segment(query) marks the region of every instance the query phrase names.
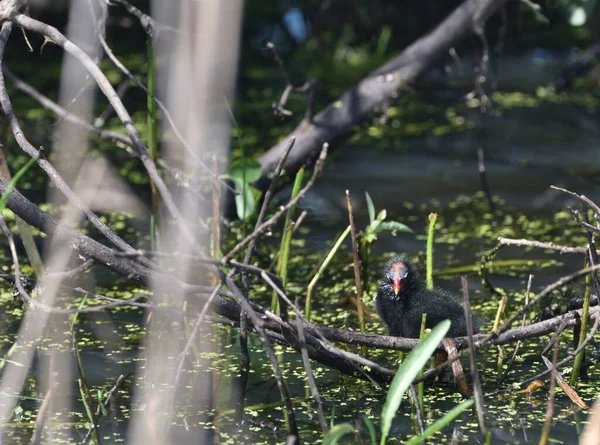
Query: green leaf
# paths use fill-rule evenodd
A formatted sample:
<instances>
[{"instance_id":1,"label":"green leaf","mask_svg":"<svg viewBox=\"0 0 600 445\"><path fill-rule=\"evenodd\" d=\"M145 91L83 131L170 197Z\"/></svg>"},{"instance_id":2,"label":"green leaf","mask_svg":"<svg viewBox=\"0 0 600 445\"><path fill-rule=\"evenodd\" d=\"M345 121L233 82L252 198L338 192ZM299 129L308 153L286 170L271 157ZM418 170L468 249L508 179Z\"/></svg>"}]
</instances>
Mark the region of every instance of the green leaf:
<instances>
[{"instance_id":1,"label":"green leaf","mask_svg":"<svg viewBox=\"0 0 600 445\"><path fill-rule=\"evenodd\" d=\"M413 233L414 235L414 231L410 228L404 224L396 221L384 221L386 222L382 222L382 230L385 230L394 232L398 231L399 232Z\"/></svg>"},{"instance_id":2,"label":"green leaf","mask_svg":"<svg viewBox=\"0 0 600 445\"><path fill-rule=\"evenodd\" d=\"M376 218L377 220L382 222L386 219L387 215L387 211L384 209L380 211Z\"/></svg>"},{"instance_id":3,"label":"green leaf","mask_svg":"<svg viewBox=\"0 0 600 445\"><path fill-rule=\"evenodd\" d=\"M391 384L382 410L381 423L382 434L380 444L385 444L388 435L394 418L404 395L410 386L412 382L421 370L446 334L449 329L451 324L449 320L444 320L433 328L429 334L410 352L397 371Z\"/></svg>"},{"instance_id":4,"label":"green leaf","mask_svg":"<svg viewBox=\"0 0 600 445\"><path fill-rule=\"evenodd\" d=\"M367 232L363 238L364 242L365 243L369 244L370 243L374 243L377 239L378 238L376 233L371 232Z\"/></svg>"},{"instance_id":5,"label":"green leaf","mask_svg":"<svg viewBox=\"0 0 600 445\"><path fill-rule=\"evenodd\" d=\"M372 223L375 219L375 209L373 201L368 192L365 191L365 195L366 199L369 218L370 223Z\"/></svg>"},{"instance_id":6,"label":"green leaf","mask_svg":"<svg viewBox=\"0 0 600 445\"><path fill-rule=\"evenodd\" d=\"M8 184L5 191L0 200L0 211L2 211L5 207L11 192L15 187L17 183L20 179L25 173L37 160L36 158L31 158L14 176Z\"/></svg>"},{"instance_id":7,"label":"green leaf","mask_svg":"<svg viewBox=\"0 0 600 445\"><path fill-rule=\"evenodd\" d=\"M229 173L234 179L238 179L243 182L247 183L252 183L258 180L262 175L262 170L260 164L255 159L251 158L245 157L232 162L229 168Z\"/></svg>"},{"instance_id":8,"label":"green leaf","mask_svg":"<svg viewBox=\"0 0 600 445\"><path fill-rule=\"evenodd\" d=\"M253 191L259 191L247 184L244 184L240 179L233 179L235 190L239 193L235 197L236 210L238 218L241 220L246 220L252 216L255 213L257 205L257 200Z\"/></svg>"},{"instance_id":9,"label":"green leaf","mask_svg":"<svg viewBox=\"0 0 600 445\"><path fill-rule=\"evenodd\" d=\"M356 433L356 431L352 424L348 423L344 423L333 426L330 430L325 436L323 442L324 445L334 445L338 443L338 442L344 435L352 433Z\"/></svg>"},{"instance_id":10,"label":"green leaf","mask_svg":"<svg viewBox=\"0 0 600 445\"><path fill-rule=\"evenodd\" d=\"M88 421L93 424L94 420L94 417L92 413L92 410L88 402L87 396L84 389L84 384L81 378L77 379L77 380L79 387L81 398L85 408L86 413L88 417Z\"/></svg>"},{"instance_id":11,"label":"green leaf","mask_svg":"<svg viewBox=\"0 0 600 445\"><path fill-rule=\"evenodd\" d=\"M376 445L376 432L375 427L372 421L365 415L363 415L363 420L369 431L371 441L371 445Z\"/></svg>"},{"instance_id":12,"label":"green leaf","mask_svg":"<svg viewBox=\"0 0 600 445\"><path fill-rule=\"evenodd\" d=\"M103 398L103 394L101 390L98 390L97 393L98 407L99 407L101 411L103 416L108 416L108 413L105 406L104 407Z\"/></svg>"},{"instance_id":13,"label":"green leaf","mask_svg":"<svg viewBox=\"0 0 600 445\"><path fill-rule=\"evenodd\" d=\"M375 219L367 228L367 232L378 233L382 230L381 223L383 222L378 219Z\"/></svg>"},{"instance_id":14,"label":"green leaf","mask_svg":"<svg viewBox=\"0 0 600 445\"><path fill-rule=\"evenodd\" d=\"M347 237L351 230L350 224L338 238L330 251L309 284L307 288L307 294L305 302L305 317L310 321L311 303L311 297L313 289L320 278L325 271L332 259L336 252L338 251L346 237Z\"/></svg>"},{"instance_id":15,"label":"green leaf","mask_svg":"<svg viewBox=\"0 0 600 445\"><path fill-rule=\"evenodd\" d=\"M383 57L385 54L392 35L391 27L387 25L382 27L381 32L379 37L375 54L379 57Z\"/></svg>"},{"instance_id":16,"label":"green leaf","mask_svg":"<svg viewBox=\"0 0 600 445\"><path fill-rule=\"evenodd\" d=\"M406 442L406 445L416 445L421 443L429 437L442 429L451 422L457 417L465 410L473 405L474 401L472 398L463 402L455 407L449 412L441 418L428 427L422 434L418 436L414 436Z\"/></svg>"}]
</instances>

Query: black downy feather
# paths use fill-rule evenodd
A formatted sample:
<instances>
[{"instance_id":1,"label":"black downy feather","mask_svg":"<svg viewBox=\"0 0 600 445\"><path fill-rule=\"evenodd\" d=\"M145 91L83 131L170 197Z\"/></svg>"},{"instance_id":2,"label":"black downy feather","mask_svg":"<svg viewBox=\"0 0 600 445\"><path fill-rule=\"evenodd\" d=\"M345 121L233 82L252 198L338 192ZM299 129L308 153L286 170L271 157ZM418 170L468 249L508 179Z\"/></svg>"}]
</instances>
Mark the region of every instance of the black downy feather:
<instances>
[{"instance_id":1,"label":"black downy feather","mask_svg":"<svg viewBox=\"0 0 600 445\"><path fill-rule=\"evenodd\" d=\"M380 283L376 299L377 312L389 329L390 335L411 338L419 338L422 314L427 313L426 328L432 328L443 320L449 319L452 324L446 336L451 337L467 336L467 332L463 306L456 295L446 290L440 288L428 289L414 264L404 257L395 257L387 263L384 270L384 278ZM403 269L406 276L402 278L399 293L395 295L391 278L394 270ZM474 333L478 331L482 323L478 316L473 316Z\"/></svg>"}]
</instances>

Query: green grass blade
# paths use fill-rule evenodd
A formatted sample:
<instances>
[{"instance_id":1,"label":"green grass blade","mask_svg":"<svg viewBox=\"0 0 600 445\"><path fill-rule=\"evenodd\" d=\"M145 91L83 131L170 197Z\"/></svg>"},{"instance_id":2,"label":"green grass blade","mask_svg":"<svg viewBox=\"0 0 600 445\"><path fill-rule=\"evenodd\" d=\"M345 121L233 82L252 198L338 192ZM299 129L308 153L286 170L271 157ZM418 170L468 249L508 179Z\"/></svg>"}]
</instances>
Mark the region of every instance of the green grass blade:
<instances>
[{"instance_id":1,"label":"green grass blade","mask_svg":"<svg viewBox=\"0 0 600 445\"><path fill-rule=\"evenodd\" d=\"M365 415L363 415L363 420L368 429L371 441L371 445L376 445L376 432L375 427L372 421Z\"/></svg>"},{"instance_id":2,"label":"green grass blade","mask_svg":"<svg viewBox=\"0 0 600 445\"><path fill-rule=\"evenodd\" d=\"M386 25L387 26L383 26L379 37L377 45L376 52L377 57L383 57L387 50L392 36L392 32L391 27Z\"/></svg>"},{"instance_id":3,"label":"green grass blade","mask_svg":"<svg viewBox=\"0 0 600 445\"><path fill-rule=\"evenodd\" d=\"M455 407L445 415L439 419L426 429L421 435L413 437L406 442L406 445L413 445L420 444L429 437L439 431L446 426L462 413L463 411L472 406L474 402L472 398L469 400L465 401Z\"/></svg>"},{"instance_id":4,"label":"green grass blade","mask_svg":"<svg viewBox=\"0 0 600 445\"><path fill-rule=\"evenodd\" d=\"M394 418L404 396L410 385L436 349L438 345L449 329L451 324L449 320L444 320L433 328L431 332L409 353L397 371L388 391L385 403L383 407L381 419L381 426L382 434L380 444L385 444L388 435Z\"/></svg>"},{"instance_id":5,"label":"green grass blade","mask_svg":"<svg viewBox=\"0 0 600 445\"><path fill-rule=\"evenodd\" d=\"M590 303L592 274L588 274L585 281L584 302L582 310L580 332L578 346L579 347L586 341L588 320ZM570 380L571 386L577 386L581 367L585 353L585 350L581 350L576 356L574 362Z\"/></svg>"},{"instance_id":6,"label":"green grass blade","mask_svg":"<svg viewBox=\"0 0 600 445\"><path fill-rule=\"evenodd\" d=\"M284 290L288 279L287 278L289 257L290 248L293 234L293 228L290 224L294 217L296 206L292 206L287 212L283 228L283 232L277 264L276 273L281 277L283 288ZM305 170L303 166L297 173L295 179L290 200L294 199L298 194L302 185ZM271 307L272 311L276 311L278 304L277 292L273 291Z\"/></svg>"},{"instance_id":7,"label":"green grass blade","mask_svg":"<svg viewBox=\"0 0 600 445\"><path fill-rule=\"evenodd\" d=\"M324 445L334 445L338 443L338 442L344 435L354 433L356 432L355 428L349 423L344 423L333 426L330 430L325 436L323 442Z\"/></svg>"},{"instance_id":8,"label":"green grass blade","mask_svg":"<svg viewBox=\"0 0 600 445\"><path fill-rule=\"evenodd\" d=\"M339 237L323 262L315 275L309 284L307 290L307 294L305 306L305 316L307 320L310 320L312 290L338 250L343 242L350 232L351 227L349 225Z\"/></svg>"},{"instance_id":9,"label":"green grass blade","mask_svg":"<svg viewBox=\"0 0 600 445\"><path fill-rule=\"evenodd\" d=\"M9 182L5 191L0 200L0 211L4 210L10 194L12 190L13 190L20 179L26 172L37 160L36 158L31 158L14 176Z\"/></svg>"},{"instance_id":10,"label":"green grass blade","mask_svg":"<svg viewBox=\"0 0 600 445\"><path fill-rule=\"evenodd\" d=\"M77 380L79 387L81 397L88 419L88 420L92 425L96 422L94 422L94 417L85 392L83 384L82 379L77 379Z\"/></svg>"},{"instance_id":11,"label":"green grass blade","mask_svg":"<svg viewBox=\"0 0 600 445\"><path fill-rule=\"evenodd\" d=\"M366 199L368 212L369 216L369 222L372 223L375 219L375 209L373 201L368 192L365 191L365 195Z\"/></svg>"},{"instance_id":12,"label":"green grass blade","mask_svg":"<svg viewBox=\"0 0 600 445\"><path fill-rule=\"evenodd\" d=\"M426 252L426 282L428 289L433 289L433 242L435 225L437 220L438 215L435 213L431 213L429 216L429 225L427 241Z\"/></svg>"},{"instance_id":13,"label":"green grass blade","mask_svg":"<svg viewBox=\"0 0 600 445\"><path fill-rule=\"evenodd\" d=\"M417 389L418 399L416 402L419 406L420 411L424 417L425 410L424 412L424 382L417 383ZM421 324L419 338L421 340L423 340L425 336L427 314L423 312L421 320ZM418 376L422 376L422 370L418 372Z\"/></svg>"}]
</instances>

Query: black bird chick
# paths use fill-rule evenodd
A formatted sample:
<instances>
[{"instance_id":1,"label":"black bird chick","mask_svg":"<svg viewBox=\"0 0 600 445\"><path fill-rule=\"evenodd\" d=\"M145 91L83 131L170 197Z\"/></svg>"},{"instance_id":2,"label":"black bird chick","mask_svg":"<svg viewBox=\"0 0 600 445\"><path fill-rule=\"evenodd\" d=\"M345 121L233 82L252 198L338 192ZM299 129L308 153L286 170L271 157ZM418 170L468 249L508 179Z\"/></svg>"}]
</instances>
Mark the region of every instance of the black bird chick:
<instances>
[{"instance_id":1,"label":"black bird chick","mask_svg":"<svg viewBox=\"0 0 600 445\"><path fill-rule=\"evenodd\" d=\"M419 338L422 314L427 313L426 328L432 328L442 321L448 319L452 322L447 337L467 336L467 331L463 307L455 295L443 289L428 289L425 282L420 276L414 264L404 257L395 257L385 265L383 281L381 280L376 299L377 312L389 329L390 335L411 338ZM473 317L473 323L474 331L477 332L481 324L477 317Z\"/></svg>"}]
</instances>

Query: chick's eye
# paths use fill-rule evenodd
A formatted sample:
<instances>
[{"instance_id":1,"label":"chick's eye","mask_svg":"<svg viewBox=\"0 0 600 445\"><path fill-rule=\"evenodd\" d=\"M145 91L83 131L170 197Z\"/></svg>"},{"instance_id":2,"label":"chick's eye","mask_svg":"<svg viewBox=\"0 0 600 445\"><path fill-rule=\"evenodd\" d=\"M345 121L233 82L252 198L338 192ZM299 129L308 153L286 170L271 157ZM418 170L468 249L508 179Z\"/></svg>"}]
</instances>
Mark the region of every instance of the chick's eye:
<instances>
[{"instance_id":1,"label":"chick's eye","mask_svg":"<svg viewBox=\"0 0 600 445\"><path fill-rule=\"evenodd\" d=\"M388 273L386 273L386 279L391 283L393 281L391 275Z\"/></svg>"}]
</instances>

